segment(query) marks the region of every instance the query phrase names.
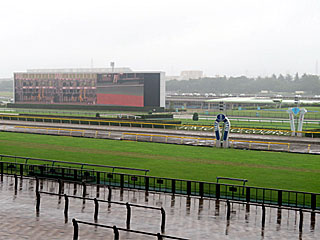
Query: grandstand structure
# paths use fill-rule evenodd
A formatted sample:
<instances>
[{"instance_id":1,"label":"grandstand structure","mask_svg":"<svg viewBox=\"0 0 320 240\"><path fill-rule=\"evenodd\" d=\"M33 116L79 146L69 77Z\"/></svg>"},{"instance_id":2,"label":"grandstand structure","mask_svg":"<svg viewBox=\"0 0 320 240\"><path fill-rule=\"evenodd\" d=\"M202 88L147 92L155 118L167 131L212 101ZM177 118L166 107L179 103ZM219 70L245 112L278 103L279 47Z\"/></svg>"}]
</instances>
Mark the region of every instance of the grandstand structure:
<instances>
[{"instance_id":1,"label":"grandstand structure","mask_svg":"<svg viewBox=\"0 0 320 240\"><path fill-rule=\"evenodd\" d=\"M57 104L98 105L121 106L144 107L165 107L165 84L163 72L140 72L133 71L129 68L93 68L85 69L35 69L14 73L14 99L16 104Z\"/></svg>"}]
</instances>

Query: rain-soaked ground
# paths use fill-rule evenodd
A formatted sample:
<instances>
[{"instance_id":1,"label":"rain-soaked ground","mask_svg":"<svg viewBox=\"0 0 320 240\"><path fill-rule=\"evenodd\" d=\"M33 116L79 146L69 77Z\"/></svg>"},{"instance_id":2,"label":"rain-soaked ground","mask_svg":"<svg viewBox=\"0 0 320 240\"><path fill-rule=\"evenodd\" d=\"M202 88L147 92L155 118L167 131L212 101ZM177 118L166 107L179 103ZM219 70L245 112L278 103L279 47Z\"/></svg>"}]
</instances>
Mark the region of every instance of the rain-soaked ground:
<instances>
[{"instance_id":1,"label":"rain-soaked ground","mask_svg":"<svg viewBox=\"0 0 320 240\"><path fill-rule=\"evenodd\" d=\"M165 234L177 237L192 239L319 239L320 229L319 225L320 219L318 215L315 216L315 224L311 220L311 214L305 211L303 215L303 231L299 233L299 211L279 209L266 207L265 227L262 229L262 208L258 206L251 206L247 209L246 204L231 203L231 218L227 221L226 210L226 202L213 200L158 193L146 193L142 191L123 190L112 188L112 201L120 201L164 208L166 212L166 223ZM49 195L41 194L40 214L36 214L35 205L36 201L35 192L35 180L27 178L22 179L18 178L17 190L15 190L15 182L13 177L4 175L0 185L0 239L72 239L73 231L72 218L83 221L94 222L94 205L93 201L69 198L69 214L66 222L64 216L64 198ZM132 207L131 229L156 233L160 232L161 213L157 210ZM97 223L101 224L126 228L126 207L121 205L99 202L99 214ZM113 231L98 227L79 224L79 239L113 239ZM64 194L82 196L82 185L71 183L64 183ZM58 183L50 180L40 180L41 191L58 193ZM157 239L156 237L148 236L120 231L120 239ZM87 197L93 198L97 196L96 186L87 186ZM99 199L108 200L108 188L100 188Z\"/></svg>"}]
</instances>

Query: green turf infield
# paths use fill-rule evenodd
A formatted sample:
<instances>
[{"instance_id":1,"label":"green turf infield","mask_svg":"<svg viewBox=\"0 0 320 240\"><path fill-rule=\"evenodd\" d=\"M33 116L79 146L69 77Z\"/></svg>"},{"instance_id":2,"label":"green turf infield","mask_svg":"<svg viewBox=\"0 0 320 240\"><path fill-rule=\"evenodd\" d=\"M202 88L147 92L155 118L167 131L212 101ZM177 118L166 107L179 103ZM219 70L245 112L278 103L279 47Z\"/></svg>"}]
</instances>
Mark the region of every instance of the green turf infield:
<instances>
[{"instance_id":1,"label":"green turf infield","mask_svg":"<svg viewBox=\"0 0 320 240\"><path fill-rule=\"evenodd\" d=\"M216 176L248 179L248 186L254 186L312 192L320 193L320 155L316 155L285 153L214 148L166 144L95 139L27 134L0 132L0 154L80 162L128 167L150 169L149 175L154 176L216 182Z\"/></svg>"}]
</instances>

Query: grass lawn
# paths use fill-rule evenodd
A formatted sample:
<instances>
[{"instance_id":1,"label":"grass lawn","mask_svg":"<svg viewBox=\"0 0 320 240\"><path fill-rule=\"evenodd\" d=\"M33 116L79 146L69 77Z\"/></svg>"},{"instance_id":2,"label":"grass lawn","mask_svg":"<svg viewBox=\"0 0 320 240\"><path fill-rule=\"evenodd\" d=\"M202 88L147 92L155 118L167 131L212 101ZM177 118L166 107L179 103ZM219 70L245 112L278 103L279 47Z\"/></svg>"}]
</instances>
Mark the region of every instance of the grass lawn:
<instances>
[{"instance_id":1,"label":"grass lawn","mask_svg":"<svg viewBox=\"0 0 320 240\"><path fill-rule=\"evenodd\" d=\"M320 155L314 155L255 151L188 146L167 144L122 141L54 136L0 132L0 153L2 154L70 161L129 167L150 169L149 175L164 177L208 181L214 182L217 176L249 179L248 186L255 186L286 189L299 191L320 192Z\"/></svg>"}]
</instances>

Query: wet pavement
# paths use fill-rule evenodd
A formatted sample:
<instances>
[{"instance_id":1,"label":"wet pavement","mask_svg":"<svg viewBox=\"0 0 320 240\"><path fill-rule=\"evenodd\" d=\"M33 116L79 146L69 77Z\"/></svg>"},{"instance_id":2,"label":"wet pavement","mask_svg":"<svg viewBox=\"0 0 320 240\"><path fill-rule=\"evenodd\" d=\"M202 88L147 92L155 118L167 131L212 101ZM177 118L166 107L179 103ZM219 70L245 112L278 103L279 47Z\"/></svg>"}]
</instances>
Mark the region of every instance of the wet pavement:
<instances>
[{"instance_id":1,"label":"wet pavement","mask_svg":"<svg viewBox=\"0 0 320 240\"><path fill-rule=\"evenodd\" d=\"M288 210L266 207L265 226L262 226L262 206L249 206L245 204L231 203L231 211L230 220L227 220L227 211L226 202L220 201L166 194L140 191L124 190L113 188L111 200L165 208L166 214L166 223L165 234L177 237L192 239L318 239L320 232L320 219L317 213L311 222L311 214L305 211L303 215L303 225L302 232L299 232L299 226L300 216L298 211ZM73 233L72 218L83 221L94 222L94 205L93 201L69 198L69 214L67 219L64 218L64 198L49 195L41 194L40 214L36 214L35 205L36 201L35 192L35 180L27 178L18 179L17 191L15 189L13 176L4 175L0 185L0 239L72 239ZM157 210L132 207L131 229L156 233L160 232L161 213ZM98 219L97 223L101 224L126 228L126 207L122 205L112 204L100 202ZM79 224L79 239L113 239L113 230ZM64 183L64 194L82 196L82 185L71 183ZM41 191L58 193L58 183L54 181L40 180ZM156 239L158 238L120 231L120 239ZM97 197L97 191L96 186L87 186L87 197ZM100 188L99 199L108 200L108 188Z\"/></svg>"}]
</instances>

